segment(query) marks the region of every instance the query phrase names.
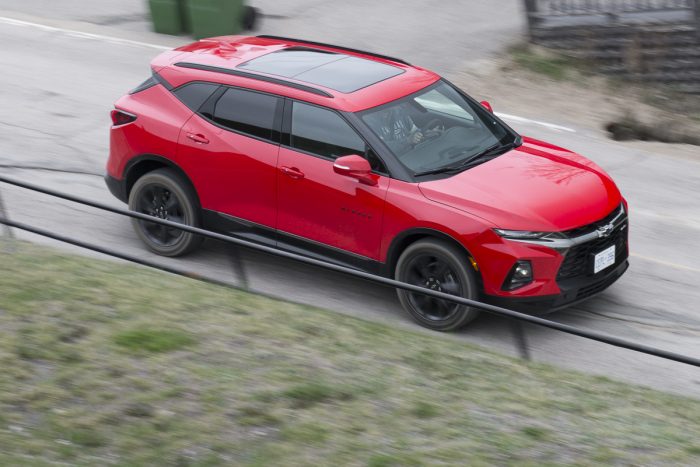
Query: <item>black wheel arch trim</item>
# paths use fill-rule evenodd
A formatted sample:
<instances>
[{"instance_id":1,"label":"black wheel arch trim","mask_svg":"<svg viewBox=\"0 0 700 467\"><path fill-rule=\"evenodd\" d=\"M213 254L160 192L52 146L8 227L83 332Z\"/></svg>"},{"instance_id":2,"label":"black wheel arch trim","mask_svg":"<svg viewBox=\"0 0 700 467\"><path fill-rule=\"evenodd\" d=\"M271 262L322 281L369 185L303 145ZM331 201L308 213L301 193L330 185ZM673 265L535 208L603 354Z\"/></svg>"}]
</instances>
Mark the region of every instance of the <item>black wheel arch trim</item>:
<instances>
[{"instance_id":1,"label":"black wheel arch trim","mask_svg":"<svg viewBox=\"0 0 700 467\"><path fill-rule=\"evenodd\" d=\"M385 273L388 276L393 277L398 260L402 252L411 244L419 239L405 243L408 238L416 236L423 238L433 238L445 240L457 246L469 257L475 258L465 245L453 236L440 230L426 227L419 227L417 228L410 228L403 231L394 237L390 244L384 266L386 270ZM480 287L481 285L481 276L480 271L475 271Z\"/></svg>"},{"instance_id":2,"label":"black wheel arch trim","mask_svg":"<svg viewBox=\"0 0 700 467\"><path fill-rule=\"evenodd\" d=\"M121 182L123 186L122 191L127 201L131 190L131 189L138 178L131 180L131 173L136 167L144 163L153 162L160 164L168 168L175 170L183 179L189 183L190 187L195 195L198 206L201 210L201 204L199 199L199 195L192 181L183 169L169 158L155 154L142 154L132 158L126 165L123 172L123 176ZM156 169L155 168L144 172L144 174Z\"/></svg>"}]
</instances>

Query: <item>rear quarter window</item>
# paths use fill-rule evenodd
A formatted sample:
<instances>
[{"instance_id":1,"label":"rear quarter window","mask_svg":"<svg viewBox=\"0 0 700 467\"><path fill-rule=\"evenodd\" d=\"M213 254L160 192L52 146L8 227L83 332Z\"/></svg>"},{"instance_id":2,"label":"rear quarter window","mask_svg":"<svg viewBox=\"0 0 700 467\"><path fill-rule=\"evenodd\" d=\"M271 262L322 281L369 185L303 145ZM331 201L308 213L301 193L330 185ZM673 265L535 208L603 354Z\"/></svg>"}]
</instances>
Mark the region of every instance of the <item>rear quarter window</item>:
<instances>
[{"instance_id":1,"label":"rear quarter window","mask_svg":"<svg viewBox=\"0 0 700 467\"><path fill-rule=\"evenodd\" d=\"M186 84L173 91L177 98L193 111L197 112L204 102L221 86L217 84L197 82Z\"/></svg>"},{"instance_id":2,"label":"rear quarter window","mask_svg":"<svg viewBox=\"0 0 700 467\"><path fill-rule=\"evenodd\" d=\"M268 140L272 140L275 116L277 106L279 98L265 94L233 88L229 88L221 97L216 104L214 111L213 121L232 130Z\"/></svg>"}]
</instances>

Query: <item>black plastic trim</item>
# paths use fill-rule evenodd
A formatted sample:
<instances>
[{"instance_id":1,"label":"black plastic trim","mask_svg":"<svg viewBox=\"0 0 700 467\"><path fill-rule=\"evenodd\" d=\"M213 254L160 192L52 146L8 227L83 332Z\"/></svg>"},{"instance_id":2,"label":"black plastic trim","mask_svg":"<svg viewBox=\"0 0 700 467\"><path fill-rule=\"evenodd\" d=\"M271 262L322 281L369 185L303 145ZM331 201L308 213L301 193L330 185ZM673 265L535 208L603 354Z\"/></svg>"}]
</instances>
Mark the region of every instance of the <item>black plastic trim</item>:
<instances>
[{"instance_id":1,"label":"black plastic trim","mask_svg":"<svg viewBox=\"0 0 700 467\"><path fill-rule=\"evenodd\" d=\"M168 81L163 78L160 74L155 71L153 71L153 77L157 82L165 87L168 91L172 91L174 88Z\"/></svg>"},{"instance_id":2,"label":"black plastic trim","mask_svg":"<svg viewBox=\"0 0 700 467\"><path fill-rule=\"evenodd\" d=\"M126 189L124 180L119 180L113 177L108 174L105 174L104 179L107 186L111 194L121 201L127 203Z\"/></svg>"},{"instance_id":3,"label":"black plastic trim","mask_svg":"<svg viewBox=\"0 0 700 467\"><path fill-rule=\"evenodd\" d=\"M305 40L293 38L271 35L259 35L255 37L266 39L289 41L296 42L302 44L312 45L337 49L339 50L371 56L382 59L392 61L406 65L411 66L408 62L402 59L367 51L341 46L319 42Z\"/></svg>"},{"instance_id":4,"label":"black plastic trim","mask_svg":"<svg viewBox=\"0 0 700 467\"><path fill-rule=\"evenodd\" d=\"M449 241L461 248L468 257L474 257L463 244L451 235L439 230L425 227L417 227L405 230L396 235L392 240L389 246L386 259L386 264L387 268L393 269L398 262L400 255L404 249L398 249L407 237L418 235L426 237L430 237ZM388 269L384 275L392 276L394 271ZM480 279L480 274L478 271L477 275Z\"/></svg>"},{"instance_id":5,"label":"black plastic trim","mask_svg":"<svg viewBox=\"0 0 700 467\"><path fill-rule=\"evenodd\" d=\"M532 264L530 260L517 260L514 264L502 285L501 290L508 291L513 291L532 283L533 279L532 274ZM514 277L518 266L523 263L528 263L530 268L531 274L528 280L524 281L519 280L513 284Z\"/></svg>"},{"instance_id":6,"label":"black plastic trim","mask_svg":"<svg viewBox=\"0 0 700 467\"><path fill-rule=\"evenodd\" d=\"M147 79L139 85L130 91L129 92L128 94L131 95L138 93L156 85L158 82L153 75Z\"/></svg>"},{"instance_id":7,"label":"black plastic trim","mask_svg":"<svg viewBox=\"0 0 700 467\"><path fill-rule=\"evenodd\" d=\"M174 64L176 66L186 68L195 69L220 73L262 81L277 84L311 93L325 97L333 98L333 95L323 90L309 86L293 82L278 78L226 68L187 62L179 62Z\"/></svg>"},{"instance_id":8,"label":"black plastic trim","mask_svg":"<svg viewBox=\"0 0 700 467\"><path fill-rule=\"evenodd\" d=\"M157 162L169 168L171 168L179 174L188 182L195 193L197 192L191 180L185 171L173 161L166 157L154 154L140 154L140 155L133 157L126 165L123 171L123 175L122 182L124 191L124 195L128 203L128 198L131 187L128 184L131 170L132 170L139 164L143 162Z\"/></svg>"},{"instance_id":9,"label":"black plastic trim","mask_svg":"<svg viewBox=\"0 0 700 467\"><path fill-rule=\"evenodd\" d=\"M328 245L285 232L263 225L223 213L211 210L202 209L202 217L205 228L218 232L252 241L257 243L275 247L279 249L330 262L339 265L377 274L384 270L383 263L369 258Z\"/></svg>"},{"instance_id":10,"label":"black plastic trim","mask_svg":"<svg viewBox=\"0 0 700 467\"><path fill-rule=\"evenodd\" d=\"M283 117L281 129L281 145L291 149L291 129L292 115L293 99L285 98L285 104L283 112Z\"/></svg>"},{"instance_id":11,"label":"black plastic trim","mask_svg":"<svg viewBox=\"0 0 700 467\"><path fill-rule=\"evenodd\" d=\"M529 297L514 298L482 294L482 301L489 304L506 307L518 311L534 314L545 314L576 305L598 295L604 291L620 278L629 267L629 263L627 259L603 276L592 279L571 281L565 285L559 284L561 294ZM580 290L593 287L601 283L601 288L590 294L583 297L579 297Z\"/></svg>"}]
</instances>

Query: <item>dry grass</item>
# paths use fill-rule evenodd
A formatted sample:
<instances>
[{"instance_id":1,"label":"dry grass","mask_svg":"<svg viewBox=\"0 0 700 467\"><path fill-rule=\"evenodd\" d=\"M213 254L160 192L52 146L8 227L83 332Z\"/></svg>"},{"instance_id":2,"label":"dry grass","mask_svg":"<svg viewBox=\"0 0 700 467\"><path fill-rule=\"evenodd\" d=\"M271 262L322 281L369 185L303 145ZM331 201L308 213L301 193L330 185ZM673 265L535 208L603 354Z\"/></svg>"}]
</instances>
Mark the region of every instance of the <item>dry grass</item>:
<instances>
[{"instance_id":1,"label":"dry grass","mask_svg":"<svg viewBox=\"0 0 700 467\"><path fill-rule=\"evenodd\" d=\"M0 249L0 465L366 465L375 466L441 464L621 464L696 465L700 462L700 402L512 359L440 338L417 334L134 267L64 255L17 242L12 250Z\"/></svg>"}]
</instances>

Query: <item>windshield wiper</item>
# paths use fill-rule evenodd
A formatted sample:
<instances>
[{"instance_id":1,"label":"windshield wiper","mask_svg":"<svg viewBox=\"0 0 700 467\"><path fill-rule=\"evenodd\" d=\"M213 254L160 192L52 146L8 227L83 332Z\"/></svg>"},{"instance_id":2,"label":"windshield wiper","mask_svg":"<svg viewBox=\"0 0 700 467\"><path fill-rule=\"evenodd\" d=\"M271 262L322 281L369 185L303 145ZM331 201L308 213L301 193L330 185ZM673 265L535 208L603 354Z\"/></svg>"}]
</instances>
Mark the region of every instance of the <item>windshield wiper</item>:
<instances>
[{"instance_id":1,"label":"windshield wiper","mask_svg":"<svg viewBox=\"0 0 700 467\"><path fill-rule=\"evenodd\" d=\"M421 172L414 173L414 176L419 176L443 173L446 173L462 171L473 165L480 159L499 155L516 146L516 141L502 145L497 143L469 157L458 164L454 165L445 166Z\"/></svg>"},{"instance_id":2,"label":"windshield wiper","mask_svg":"<svg viewBox=\"0 0 700 467\"><path fill-rule=\"evenodd\" d=\"M481 158L500 155L516 146L516 142L515 141L501 145L497 143L482 151L474 155L462 162L462 164L467 165L471 162Z\"/></svg>"}]
</instances>

